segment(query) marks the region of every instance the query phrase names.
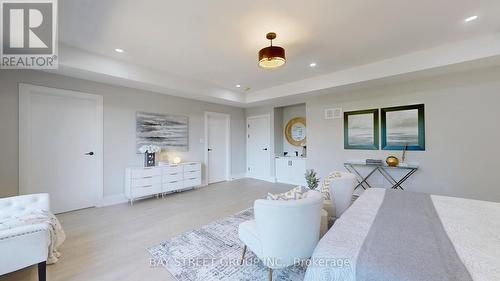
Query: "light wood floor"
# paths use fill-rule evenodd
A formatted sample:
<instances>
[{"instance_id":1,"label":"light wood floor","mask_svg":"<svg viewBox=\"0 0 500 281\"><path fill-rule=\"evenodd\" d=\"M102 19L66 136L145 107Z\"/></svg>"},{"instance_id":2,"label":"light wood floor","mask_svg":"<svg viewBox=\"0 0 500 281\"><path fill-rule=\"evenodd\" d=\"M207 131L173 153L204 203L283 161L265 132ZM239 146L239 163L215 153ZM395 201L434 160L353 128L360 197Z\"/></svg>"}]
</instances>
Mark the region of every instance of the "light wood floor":
<instances>
[{"instance_id":1,"label":"light wood floor","mask_svg":"<svg viewBox=\"0 0 500 281\"><path fill-rule=\"evenodd\" d=\"M47 267L47 281L81 281L97 280L102 281L121 280L159 280L166 281L175 279L163 267L153 268L149 265L150 256L146 249L174 236L235 213L252 206L255 199L262 198L269 192L281 192L291 189L289 185L271 183L250 179L244 179L215 184L195 190L170 195L163 199L147 199L136 202L131 208L127 203L108 207L87 209L58 215L67 235L67 239L61 248L62 257L58 263ZM38 280L35 266L0 277L0 281Z\"/></svg>"}]
</instances>

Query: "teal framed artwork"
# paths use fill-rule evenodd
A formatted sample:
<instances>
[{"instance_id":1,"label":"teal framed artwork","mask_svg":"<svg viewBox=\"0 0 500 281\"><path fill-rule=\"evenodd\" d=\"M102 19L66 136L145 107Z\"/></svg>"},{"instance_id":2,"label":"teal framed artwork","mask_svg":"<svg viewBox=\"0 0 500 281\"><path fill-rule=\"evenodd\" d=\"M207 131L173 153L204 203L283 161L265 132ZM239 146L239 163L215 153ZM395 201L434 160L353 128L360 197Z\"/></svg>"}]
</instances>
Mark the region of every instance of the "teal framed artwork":
<instances>
[{"instance_id":1,"label":"teal framed artwork","mask_svg":"<svg viewBox=\"0 0 500 281\"><path fill-rule=\"evenodd\" d=\"M381 128L382 150L402 150L425 151L425 109L424 104L418 104L416 105L400 106L381 109Z\"/></svg>"},{"instance_id":2,"label":"teal framed artwork","mask_svg":"<svg viewBox=\"0 0 500 281\"><path fill-rule=\"evenodd\" d=\"M370 109L368 110L362 110L358 111L344 112L344 149L379 150L379 113L378 109Z\"/></svg>"}]
</instances>

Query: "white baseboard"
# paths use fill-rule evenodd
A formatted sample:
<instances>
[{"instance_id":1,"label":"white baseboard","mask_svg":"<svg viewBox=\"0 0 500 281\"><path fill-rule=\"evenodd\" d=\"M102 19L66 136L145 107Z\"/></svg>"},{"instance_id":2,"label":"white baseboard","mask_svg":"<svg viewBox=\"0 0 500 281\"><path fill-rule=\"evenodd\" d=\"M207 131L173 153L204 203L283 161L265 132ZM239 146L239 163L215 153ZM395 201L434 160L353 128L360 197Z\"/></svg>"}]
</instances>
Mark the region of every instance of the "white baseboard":
<instances>
[{"instance_id":1,"label":"white baseboard","mask_svg":"<svg viewBox=\"0 0 500 281\"><path fill-rule=\"evenodd\" d=\"M111 195L103 197L101 201L98 203L97 207L101 207L119 204L126 203L128 202L128 200L125 196L124 194L114 194L116 195Z\"/></svg>"},{"instance_id":2,"label":"white baseboard","mask_svg":"<svg viewBox=\"0 0 500 281\"><path fill-rule=\"evenodd\" d=\"M276 183L276 179L275 177L259 178L252 177L248 176L248 173L247 175L246 173L245 178L251 178L259 180L268 181L266 182Z\"/></svg>"},{"instance_id":3,"label":"white baseboard","mask_svg":"<svg viewBox=\"0 0 500 281\"><path fill-rule=\"evenodd\" d=\"M236 180L246 178L246 174L244 173L240 173L242 174L233 174L231 178L231 180Z\"/></svg>"}]
</instances>

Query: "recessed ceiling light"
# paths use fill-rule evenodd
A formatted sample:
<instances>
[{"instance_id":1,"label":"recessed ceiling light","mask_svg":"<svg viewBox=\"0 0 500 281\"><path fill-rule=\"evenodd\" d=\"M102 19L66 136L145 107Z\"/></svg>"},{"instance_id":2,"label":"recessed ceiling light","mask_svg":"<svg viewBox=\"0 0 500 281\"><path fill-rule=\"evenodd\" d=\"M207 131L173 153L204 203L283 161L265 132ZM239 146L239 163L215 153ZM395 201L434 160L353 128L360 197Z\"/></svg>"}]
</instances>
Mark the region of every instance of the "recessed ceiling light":
<instances>
[{"instance_id":1,"label":"recessed ceiling light","mask_svg":"<svg viewBox=\"0 0 500 281\"><path fill-rule=\"evenodd\" d=\"M125 51L123 49L117 48L114 50L119 53L123 53Z\"/></svg>"},{"instance_id":2,"label":"recessed ceiling light","mask_svg":"<svg viewBox=\"0 0 500 281\"><path fill-rule=\"evenodd\" d=\"M236 88L240 88L241 86L242 85L238 84L237 83Z\"/></svg>"},{"instance_id":3,"label":"recessed ceiling light","mask_svg":"<svg viewBox=\"0 0 500 281\"><path fill-rule=\"evenodd\" d=\"M474 15L476 16L471 16L465 19L465 22L470 22L478 19L478 16Z\"/></svg>"},{"instance_id":4,"label":"recessed ceiling light","mask_svg":"<svg viewBox=\"0 0 500 281\"><path fill-rule=\"evenodd\" d=\"M311 67L316 67L317 64L314 62L313 62L308 65Z\"/></svg>"}]
</instances>

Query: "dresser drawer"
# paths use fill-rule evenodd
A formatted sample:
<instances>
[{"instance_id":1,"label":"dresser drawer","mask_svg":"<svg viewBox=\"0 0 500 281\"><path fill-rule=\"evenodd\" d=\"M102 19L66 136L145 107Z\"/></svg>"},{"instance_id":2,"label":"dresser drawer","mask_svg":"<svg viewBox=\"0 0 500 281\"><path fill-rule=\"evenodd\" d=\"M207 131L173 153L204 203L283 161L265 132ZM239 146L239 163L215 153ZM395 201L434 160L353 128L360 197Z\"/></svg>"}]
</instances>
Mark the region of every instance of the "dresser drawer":
<instances>
[{"instance_id":1,"label":"dresser drawer","mask_svg":"<svg viewBox=\"0 0 500 281\"><path fill-rule=\"evenodd\" d=\"M183 171L183 170L182 166L178 165L171 165L167 166L164 166L163 169L163 174L169 174L182 173Z\"/></svg>"},{"instance_id":2,"label":"dresser drawer","mask_svg":"<svg viewBox=\"0 0 500 281\"><path fill-rule=\"evenodd\" d=\"M138 187L142 187L152 185L157 185L161 184L161 176L146 176L148 177L136 178L132 179L131 182L131 187L133 188Z\"/></svg>"},{"instance_id":3,"label":"dresser drawer","mask_svg":"<svg viewBox=\"0 0 500 281\"><path fill-rule=\"evenodd\" d=\"M184 181L184 188L200 186L201 184L201 178L199 177L197 178L185 178Z\"/></svg>"},{"instance_id":4,"label":"dresser drawer","mask_svg":"<svg viewBox=\"0 0 500 281\"><path fill-rule=\"evenodd\" d=\"M162 192L168 192L183 189L184 185L182 180L171 180L173 181L164 182L162 186Z\"/></svg>"},{"instance_id":5,"label":"dresser drawer","mask_svg":"<svg viewBox=\"0 0 500 281\"><path fill-rule=\"evenodd\" d=\"M161 193L161 184L157 184L155 185L147 185L140 187L136 187L132 188L132 194L134 198L146 196L149 196Z\"/></svg>"},{"instance_id":6,"label":"dresser drawer","mask_svg":"<svg viewBox=\"0 0 500 281\"><path fill-rule=\"evenodd\" d=\"M183 174L181 173L178 173L174 174L164 174L163 179L163 181L164 183L174 181L182 181L183 179Z\"/></svg>"},{"instance_id":7,"label":"dresser drawer","mask_svg":"<svg viewBox=\"0 0 500 281\"><path fill-rule=\"evenodd\" d=\"M199 171L201 171L201 163L187 163L189 164L184 164L184 172Z\"/></svg>"},{"instance_id":8,"label":"dresser drawer","mask_svg":"<svg viewBox=\"0 0 500 281\"><path fill-rule=\"evenodd\" d=\"M186 180L187 179L197 178L201 178L201 172L199 171L186 171L188 172L184 172L184 177L182 177Z\"/></svg>"},{"instance_id":9,"label":"dresser drawer","mask_svg":"<svg viewBox=\"0 0 500 281\"><path fill-rule=\"evenodd\" d=\"M136 178L145 178L157 176L161 175L161 168L155 167L151 167L153 168L148 168L132 169L131 172L131 178L135 179Z\"/></svg>"}]
</instances>

